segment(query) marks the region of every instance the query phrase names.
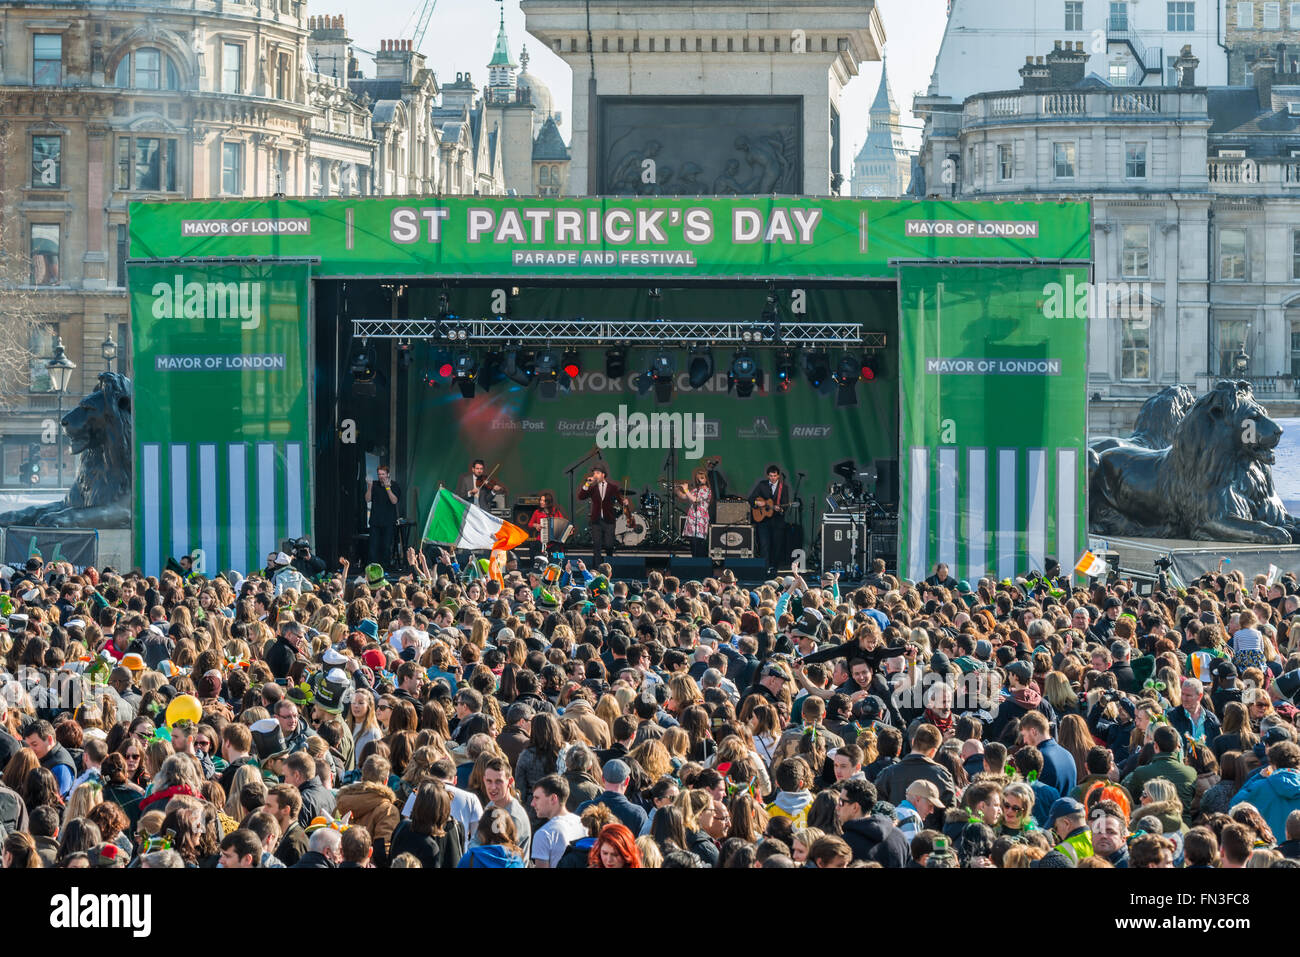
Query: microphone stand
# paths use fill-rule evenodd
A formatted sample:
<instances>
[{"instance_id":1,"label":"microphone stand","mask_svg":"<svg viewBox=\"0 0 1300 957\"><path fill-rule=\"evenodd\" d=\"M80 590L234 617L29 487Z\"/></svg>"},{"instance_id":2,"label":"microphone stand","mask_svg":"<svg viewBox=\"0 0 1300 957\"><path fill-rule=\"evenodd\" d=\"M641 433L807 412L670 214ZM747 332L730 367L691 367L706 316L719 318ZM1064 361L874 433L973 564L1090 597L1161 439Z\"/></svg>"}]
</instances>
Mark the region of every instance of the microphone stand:
<instances>
[{"instance_id":1,"label":"microphone stand","mask_svg":"<svg viewBox=\"0 0 1300 957\"><path fill-rule=\"evenodd\" d=\"M802 482L805 477L805 473L801 472L796 472L796 482L791 494L790 505L789 512L797 514L799 519L799 526L803 531L802 518L802 502L799 498L799 490ZM787 545L790 535L789 528L792 523L789 520L789 515L787 515ZM797 513L795 511L795 502L799 502ZM801 568L800 572L807 570Z\"/></svg>"}]
</instances>

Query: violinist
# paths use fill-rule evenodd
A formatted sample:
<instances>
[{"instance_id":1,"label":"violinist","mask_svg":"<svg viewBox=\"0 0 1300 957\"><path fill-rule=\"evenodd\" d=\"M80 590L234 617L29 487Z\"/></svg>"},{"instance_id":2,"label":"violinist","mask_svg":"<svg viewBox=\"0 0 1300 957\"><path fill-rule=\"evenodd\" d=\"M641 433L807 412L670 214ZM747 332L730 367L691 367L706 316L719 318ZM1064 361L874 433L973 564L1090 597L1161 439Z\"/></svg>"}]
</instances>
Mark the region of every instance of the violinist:
<instances>
[{"instance_id":1,"label":"violinist","mask_svg":"<svg viewBox=\"0 0 1300 957\"><path fill-rule=\"evenodd\" d=\"M469 472L462 475L458 481L456 488L457 496L485 509L491 509L493 496L498 493L506 494L505 486L487 474L485 463L483 459L475 459L471 464Z\"/></svg>"},{"instance_id":2,"label":"violinist","mask_svg":"<svg viewBox=\"0 0 1300 957\"><path fill-rule=\"evenodd\" d=\"M708 541L712 495L707 468L697 467L693 472L689 483L683 482L677 486L676 493L678 497L690 503L685 517L684 536L690 541L692 557L706 557L708 553Z\"/></svg>"}]
</instances>

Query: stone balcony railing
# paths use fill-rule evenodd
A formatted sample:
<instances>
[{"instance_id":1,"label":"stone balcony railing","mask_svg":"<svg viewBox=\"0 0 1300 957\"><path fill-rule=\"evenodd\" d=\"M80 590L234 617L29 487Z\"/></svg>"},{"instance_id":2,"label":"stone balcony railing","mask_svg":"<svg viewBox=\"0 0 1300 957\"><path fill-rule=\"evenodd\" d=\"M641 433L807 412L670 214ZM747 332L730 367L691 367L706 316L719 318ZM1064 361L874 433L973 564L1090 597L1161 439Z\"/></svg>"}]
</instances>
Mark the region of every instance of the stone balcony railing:
<instances>
[{"instance_id":1,"label":"stone balcony railing","mask_svg":"<svg viewBox=\"0 0 1300 957\"><path fill-rule=\"evenodd\" d=\"M1206 95L1203 90L1171 87L1113 87L1091 90L1010 91L982 94L968 98L963 105L962 118L963 126L1014 125L1027 122L1086 121L1112 117L1117 120L1170 119L1208 121Z\"/></svg>"},{"instance_id":2,"label":"stone balcony railing","mask_svg":"<svg viewBox=\"0 0 1300 957\"><path fill-rule=\"evenodd\" d=\"M1208 163L1208 175L1210 187L1213 191L1237 194L1255 194L1280 190L1300 189L1300 158L1281 158L1270 160L1262 160L1235 158L1209 158Z\"/></svg>"}]
</instances>

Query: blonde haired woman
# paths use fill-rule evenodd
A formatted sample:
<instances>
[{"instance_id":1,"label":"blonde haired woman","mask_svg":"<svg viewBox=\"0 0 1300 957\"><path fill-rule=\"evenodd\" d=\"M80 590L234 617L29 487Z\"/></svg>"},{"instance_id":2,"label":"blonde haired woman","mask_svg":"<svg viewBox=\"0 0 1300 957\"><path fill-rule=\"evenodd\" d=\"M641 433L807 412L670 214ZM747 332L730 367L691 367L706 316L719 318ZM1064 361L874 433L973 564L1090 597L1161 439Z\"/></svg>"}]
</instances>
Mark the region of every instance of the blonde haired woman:
<instances>
[{"instance_id":1,"label":"blonde haired woman","mask_svg":"<svg viewBox=\"0 0 1300 957\"><path fill-rule=\"evenodd\" d=\"M376 699L373 692L368 689L358 689L354 693L350 706L353 743L353 764L365 745L372 740L380 740L384 735L376 714Z\"/></svg>"},{"instance_id":2,"label":"blonde haired woman","mask_svg":"<svg viewBox=\"0 0 1300 957\"><path fill-rule=\"evenodd\" d=\"M61 826L66 826L68 822L74 819L87 817L91 809L102 802L102 784L98 781L87 781L73 790L65 807Z\"/></svg>"}]
</instances>

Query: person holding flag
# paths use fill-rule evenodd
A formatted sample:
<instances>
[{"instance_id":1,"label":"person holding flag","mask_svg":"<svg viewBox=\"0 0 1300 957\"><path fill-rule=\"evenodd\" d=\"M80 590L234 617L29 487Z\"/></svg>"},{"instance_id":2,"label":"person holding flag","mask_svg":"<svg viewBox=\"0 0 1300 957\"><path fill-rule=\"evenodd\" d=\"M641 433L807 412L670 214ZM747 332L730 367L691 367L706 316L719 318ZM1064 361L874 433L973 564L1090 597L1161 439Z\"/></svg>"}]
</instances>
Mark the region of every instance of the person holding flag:
<instances>
[{"instance_id":1,"label":"person holding flag","mask_svg":"<svg viewBox=\"0 0 1300 957\"><path fill-rule=\"evenodd\" d=\"M445 488L440 488L429 513L423 533L423 540L452 547L457 550L490 550L489 575L495 580L502 580L502 569L505 563L505 553L526 541L529 536L526 531L457 496Z\"/></svg>"}]
</instances>

